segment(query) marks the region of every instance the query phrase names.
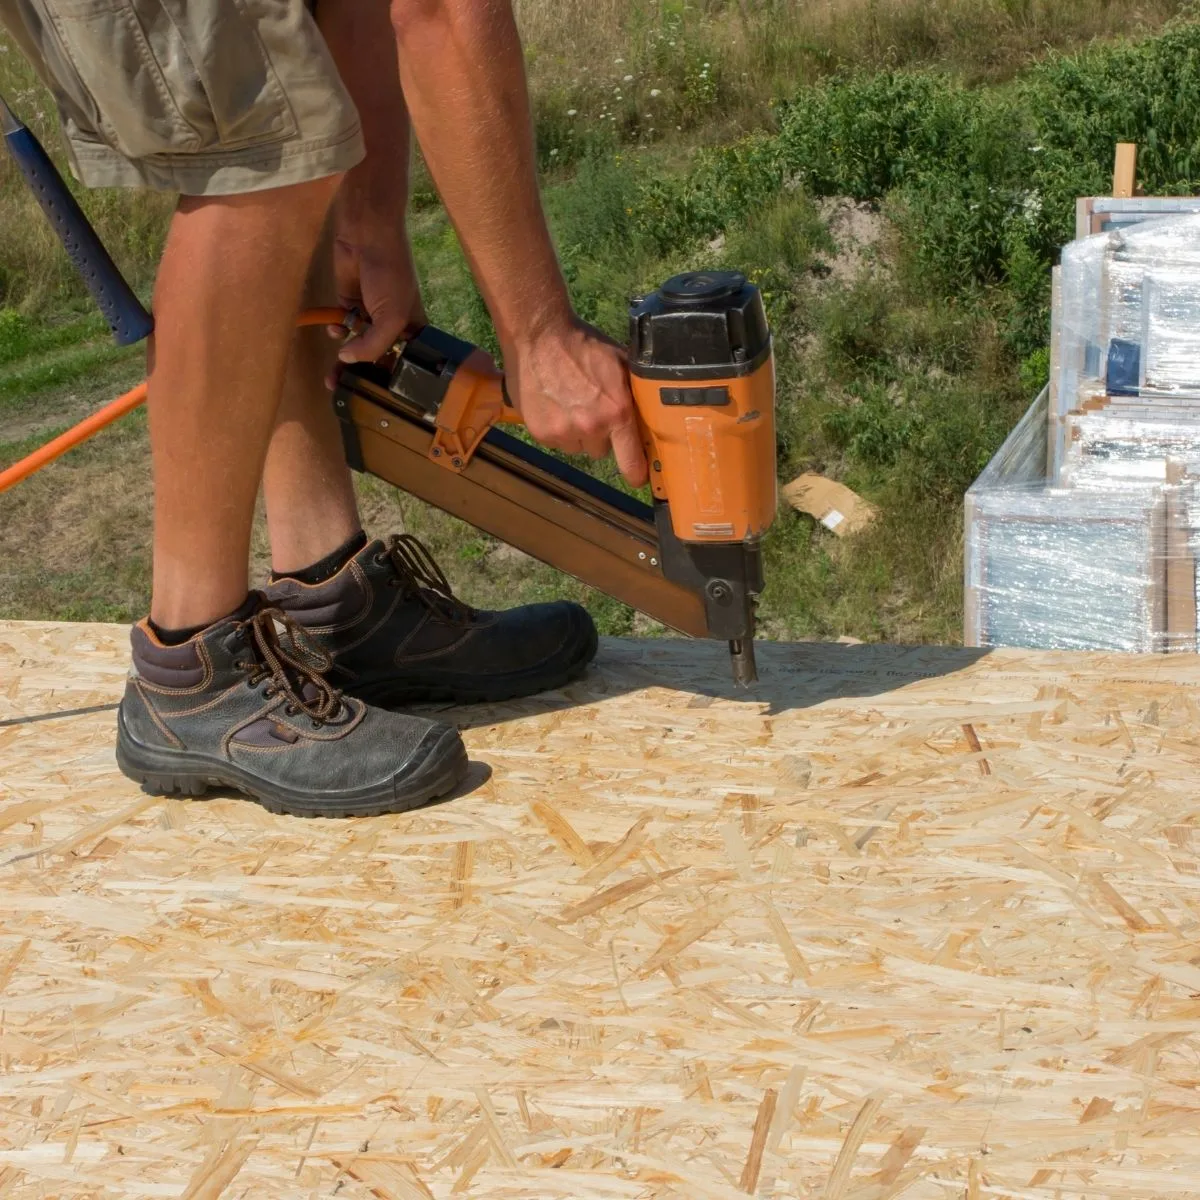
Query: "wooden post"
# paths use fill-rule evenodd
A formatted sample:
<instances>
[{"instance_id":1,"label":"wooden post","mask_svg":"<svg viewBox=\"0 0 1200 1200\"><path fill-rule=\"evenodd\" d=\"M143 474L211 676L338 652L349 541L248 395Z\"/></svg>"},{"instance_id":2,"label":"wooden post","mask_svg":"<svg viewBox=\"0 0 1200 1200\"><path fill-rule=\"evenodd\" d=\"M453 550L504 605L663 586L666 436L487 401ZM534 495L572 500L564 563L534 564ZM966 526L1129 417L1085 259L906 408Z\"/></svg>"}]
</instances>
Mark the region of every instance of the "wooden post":
<instances>
[{"instance_id":1,"label":"wooden post","mask_svg":"<svg viewBox=\"0 0 1200 1200\"><path fill-rule=\"evenodd\" d=\"M1167 653L1195 653L1197 646L1196 563L1191 550L1187 503L1184 491L1187 481L1186 464L1169 459L1167 465L1167 503L1165 541L1166 614L1164 648Z\"/></svg>"},{"instance_id":2,"label":"wooden post","mask_svg":"<svg viewBox=\"0 0 1200 1200\"><path fill-rule=\"evenodd\" d=\"M1061 438L1064 416L1060 395L1060 384L1063 311L1062 280L1062 265L1052 267L1051 339L1050 346L1049 388L1047 423L1047 478L1053 482L1057 482L1063 451Z\"/></svg>"},{"instance_id":3,"label":"wooden post","mask_svg":"<svg viewBox=\"0 0 1200 1200\"><path fill-rule=\"evenodd\" d=\"M1079 197L1076 202L1076 227L1075 236L1076 240L1082 239L1095 232L1092 228L1093 210L1093 198Z\"/></svg>"},{"instance_id":4,"label":"wooden post","mask_svg":"<svg viewBox=\"0 0 1200 1200\"><path fill-rule=\"evenodd\" d=\"M973 496L969 491L964 500L964 646L972 648L981 647L986 644L981 599L981 592L984 586L984 540L986 536L985 522L978 510Z\"/></svg>"},{"instance_id":5,"label":"wooden post","mask_svg":"<svg viewBox=\"0 0 1200 1200\"><path fill-rule=\"evenodd\" d=\"M1116 149L1113 189L1113 198L1131 198L1135 195L1136 179L1137 145L1132 143L1118 143Z\"/></svg>"}]
</instances>

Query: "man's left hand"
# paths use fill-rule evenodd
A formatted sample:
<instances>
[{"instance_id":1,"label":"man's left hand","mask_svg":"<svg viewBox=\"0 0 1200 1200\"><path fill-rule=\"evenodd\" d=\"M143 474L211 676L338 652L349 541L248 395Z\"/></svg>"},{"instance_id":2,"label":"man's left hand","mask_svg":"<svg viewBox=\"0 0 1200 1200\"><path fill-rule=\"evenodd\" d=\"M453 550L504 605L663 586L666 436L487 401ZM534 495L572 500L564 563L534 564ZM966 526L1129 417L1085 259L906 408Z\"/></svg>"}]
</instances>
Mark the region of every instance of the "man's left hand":
<instances>
[{"instance_id":1,"label":"man's left hand","mask_svg":"<svg viewBox=\"0 0 1200 1200\"><path fill-rule=\"evenodd\" d=\"M394 220L386 222L357 223L352 227L340 220L335 224L334 265L338 304L347 309L358 309L371 323L364 326L341 347L338 357L344 363L376 361L386 355L403 335L423 327L427 321L422 302L410 243L405 232ZM345 328L333 325L329 331L335 336L345 336Z\"/></svg>"}]
</instances>

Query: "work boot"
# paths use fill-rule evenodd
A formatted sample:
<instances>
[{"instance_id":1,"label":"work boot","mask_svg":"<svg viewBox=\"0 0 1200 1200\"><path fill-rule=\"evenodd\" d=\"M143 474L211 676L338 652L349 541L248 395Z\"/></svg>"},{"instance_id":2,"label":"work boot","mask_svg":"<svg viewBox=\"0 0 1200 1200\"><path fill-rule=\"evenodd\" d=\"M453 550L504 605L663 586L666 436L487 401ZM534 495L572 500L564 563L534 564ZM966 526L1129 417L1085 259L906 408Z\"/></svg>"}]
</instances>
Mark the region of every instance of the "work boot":
<instances>
[{"instance_id":1,"label":"work boot","mask_svg":"<svg viewBox=\"0 0 1200 1200\"><path fill-rule=\"evenodd\" d=\"M308 817L368 816L412 810L453 790L466 774L467 756L458 732L443 723L390 713L344 697L326 678L329 660L284 613L267 608L246 619L229 618L211 626L180 646L163 646L145 620L132 629L133 665L118 715L117 762L123 772L152 794L201 796L211 788L233 788L252 797L270 811Z\"/></svg>"},{"instance_id":2,"label":"work boot","mask_svg":"<svg viewBox=\"0 0 1200 1200\"><path fill-rule=\"evenodd\" d=\"M597 651L597 633L588 612L579 605L563 601L525 606L501 612L476 610L454 597L446 578L424 545L409 534L369 543L326 583L307 584L285 576L265 589L269 602L289 614L334 658L330 677L350 695L386 707L432 699L459 703L493 702L525 696L560 686L582 674Z\"/></svg>"}]
</instances>

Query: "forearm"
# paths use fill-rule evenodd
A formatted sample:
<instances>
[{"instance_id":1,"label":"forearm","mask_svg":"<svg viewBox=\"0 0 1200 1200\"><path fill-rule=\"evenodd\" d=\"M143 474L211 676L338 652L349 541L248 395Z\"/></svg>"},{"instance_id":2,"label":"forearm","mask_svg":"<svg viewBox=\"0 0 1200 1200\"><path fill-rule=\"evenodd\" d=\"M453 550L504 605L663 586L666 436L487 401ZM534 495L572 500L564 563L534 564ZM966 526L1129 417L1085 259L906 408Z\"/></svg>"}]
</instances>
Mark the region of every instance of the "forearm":
<instances>
[{"instance_id":1,"label":"forearm","mask_svg":"<svg viewBox=\"0 0 1200 1200\"><path fill-rule=\"evenodd\" d=\"M392 0L391 10L403 87L412 122L431 174L452 220L504 346L514 345L571 322L571 307L542 210L537 183L532 127L522 51L509 0Z\"/></svg>"},{"instance_id":2,"label":"forearm","mask_svg":"<svg viewBox=\"0 0 1200 1200\"><path fill-rule=\"evenodd\" d=\"M408 198L411 139L410 123L398 69L396 43L389 15L388 0L321 0L316 13L319 27L359 113L367 152L366 159L348 173L339 195L339 228L344 232L359 227L375 229L384 220L403 232Z\"/></svg>"}]
</instances>

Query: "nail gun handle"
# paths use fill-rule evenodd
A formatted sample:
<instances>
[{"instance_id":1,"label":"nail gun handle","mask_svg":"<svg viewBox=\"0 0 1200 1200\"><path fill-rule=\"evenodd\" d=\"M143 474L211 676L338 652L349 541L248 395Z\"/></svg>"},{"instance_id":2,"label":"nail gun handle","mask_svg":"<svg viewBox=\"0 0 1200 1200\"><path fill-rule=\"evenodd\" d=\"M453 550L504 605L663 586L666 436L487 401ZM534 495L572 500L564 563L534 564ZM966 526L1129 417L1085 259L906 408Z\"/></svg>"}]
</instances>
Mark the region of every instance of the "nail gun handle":
<instances>
[{"instance_id":1,"label":"nail gun handle","mask_svg":"<svg viewBox=\"0 0 1200 1200\"><path fill-rule=\"evenodd\" d=\"M501 392L503 404L497 418L497 423L523 425L524 423L508 389L506 376L501 378Z\"/></svg>"},{"instance_id":2,"label":"nail gun handle","mask_svg":"<svg viewBox=\"0 0 1200 1200\"><path fill-rule=\"evenodd\" d=\"M109 324L116 342L121 345L133 344L149 336L153 328L153 320L123 277L40 142L26 126L19 124L5 135L5 141L17 165Z\"/></svg>"}]
</instances>

